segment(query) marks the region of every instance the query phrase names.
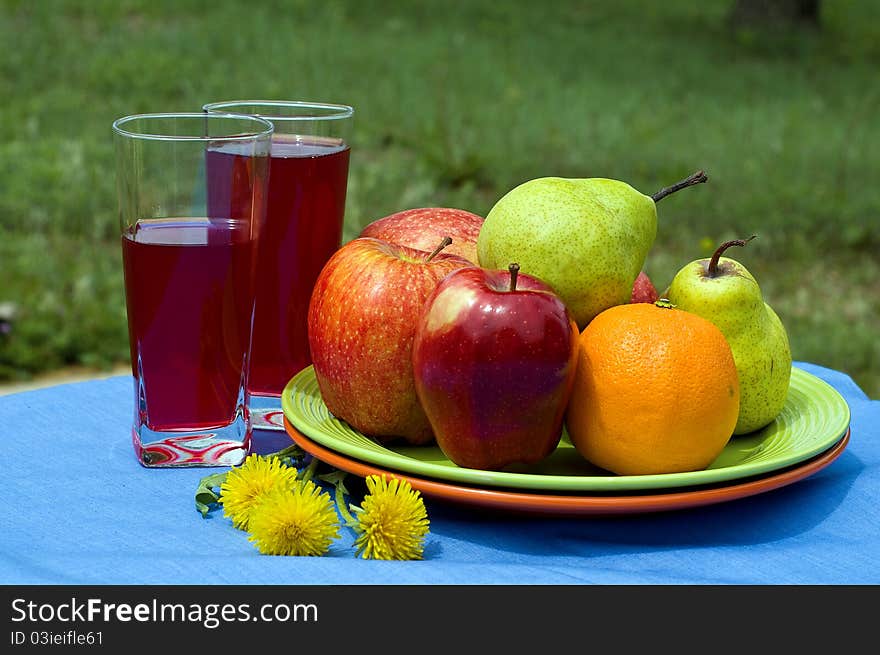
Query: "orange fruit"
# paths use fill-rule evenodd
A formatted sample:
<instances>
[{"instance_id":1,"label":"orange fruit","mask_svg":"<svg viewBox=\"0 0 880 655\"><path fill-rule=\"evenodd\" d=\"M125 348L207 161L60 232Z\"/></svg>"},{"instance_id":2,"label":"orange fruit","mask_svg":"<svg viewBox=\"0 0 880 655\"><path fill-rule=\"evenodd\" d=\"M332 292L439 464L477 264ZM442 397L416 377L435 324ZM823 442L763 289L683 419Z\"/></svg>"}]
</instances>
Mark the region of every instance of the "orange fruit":
<instances>
[{"instance_id":1,"label":"orange fruit","mask_svg":"<svg viewBox=\"0 0 880 655\"><path fill-rule=\"evenodd\" d=\"M738 417L740 394L737 372L729 344L717 326L697 315L671 307L645 303L614 306L598 314L579 334L578 362L573 391L566 412L566 427L571 441L580 454L595 465L617 474L628 475L671 473L705 469L720 454L731 437Z\"/></svg>"}]
</instances>

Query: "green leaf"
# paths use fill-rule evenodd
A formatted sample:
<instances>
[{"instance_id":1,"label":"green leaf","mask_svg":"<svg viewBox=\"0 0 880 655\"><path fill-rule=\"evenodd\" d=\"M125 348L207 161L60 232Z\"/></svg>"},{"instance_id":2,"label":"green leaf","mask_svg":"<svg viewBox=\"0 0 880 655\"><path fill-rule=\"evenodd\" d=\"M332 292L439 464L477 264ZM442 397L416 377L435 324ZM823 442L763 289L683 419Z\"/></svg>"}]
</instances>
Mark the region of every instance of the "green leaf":
<instances>
[{"instance_id":1,"label":"green leaf","mask_svg":"<svg viewBox=\"0 0 880 655\"><path fill-rule=\"evenodd\" d=\"M225 471L209 475L201 479L197 488L195 495L195 503L197 511L201 514L203 518L207 518L210 511L218 506L220 502L220 494L214 491L215 487L218 491L227 477L228 471Z\"/></svg>"}]
</instances>

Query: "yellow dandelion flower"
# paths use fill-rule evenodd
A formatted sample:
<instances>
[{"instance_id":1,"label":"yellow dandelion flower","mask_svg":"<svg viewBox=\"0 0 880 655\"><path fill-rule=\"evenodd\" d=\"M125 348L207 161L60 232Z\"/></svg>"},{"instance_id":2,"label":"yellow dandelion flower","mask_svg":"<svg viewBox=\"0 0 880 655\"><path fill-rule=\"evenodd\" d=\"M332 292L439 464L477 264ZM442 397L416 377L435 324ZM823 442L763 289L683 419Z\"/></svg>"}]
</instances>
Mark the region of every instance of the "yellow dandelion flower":
<instances>
[{"instance_id":1,"label":"yellow dandelion flower","mask_svg":"<svg viewBox=\"0 0 880 655\"><path fill-rule=\"evenodd\" d=\"M361 507L353 507L357 520L354 528L358 534L354 543L358 555L365 559L400 560L422 559L424 546L423 541L429 529L429 520L420 492L413 489L408 481L393 478L389 481L385 476L371 475L366 478L367 491Z\"/></svg>"},{"instance_id":2,"label":"yellow dandelion flower","mask_svg":"<svg viewBox=\"0 0 880 655\"><path fill-rule=\"evenodd\" d=\"M296 484L297 472L295 468L286 466L277 458L250 454L241 466L230 470L220 489L220 500L224 508L224 516L231 518L235 527L244 530L248 529L250 516L257 503L270 491L278 488L289 490Z\"/></svg>"},{"instance_id":3,"label":"yellow dandelion flower","mask_svg":"<svg viewBox=\"0 0 880 655\"><path fill-rule=\"evenodd\" d=\"M250 540L263 555L287 555L320 556L327 552L333 540L339 536L339 520L331 496L309 479L298 482L292 491L278 490L269 493L254 507L249 520Z\"/></svg>"}]
</instances>

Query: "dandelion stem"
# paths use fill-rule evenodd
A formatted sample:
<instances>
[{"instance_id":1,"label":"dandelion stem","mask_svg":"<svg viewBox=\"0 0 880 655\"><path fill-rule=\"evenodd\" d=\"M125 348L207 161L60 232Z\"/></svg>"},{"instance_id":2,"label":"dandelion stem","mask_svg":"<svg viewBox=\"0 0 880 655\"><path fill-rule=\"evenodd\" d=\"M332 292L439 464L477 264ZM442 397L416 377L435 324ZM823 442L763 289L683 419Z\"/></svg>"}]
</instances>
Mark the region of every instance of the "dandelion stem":
<instances>
[{"instance_id":1,"label":"dandelion stem","mask_svg":"<svg viewBox=\"0 0 880 655\"><path fill-rule=\"evenodd\" d=\"M354 527L357 523L357 521L349 510L345 498L345 494L341 484L337 484L335 488L335 501L340 514L342 517L347 527Z\"/></svg>"},{"instance_id":2,"label":"dandelion stem","mask_svg":"<svg viewBox=\"0 0 880 655\"><path fill-rule=\"evenodd\" d=\"M314 457L312 459L304 471L303 471L301 479L305 482L311 480L317 467L321 461Z\"/></svg>"},{"instance_id":3,"label":"dandelion stem","mask_svg":"<svg viewBox=\"0 0 880 655\"><path fill-rule=\"evenodd\" d=\"M297 444L293 444L278 451L269 454L268 457L275 457L280 458L291 457L295 459L302 459L304 452Z\"/></svg>"}]
</instances>

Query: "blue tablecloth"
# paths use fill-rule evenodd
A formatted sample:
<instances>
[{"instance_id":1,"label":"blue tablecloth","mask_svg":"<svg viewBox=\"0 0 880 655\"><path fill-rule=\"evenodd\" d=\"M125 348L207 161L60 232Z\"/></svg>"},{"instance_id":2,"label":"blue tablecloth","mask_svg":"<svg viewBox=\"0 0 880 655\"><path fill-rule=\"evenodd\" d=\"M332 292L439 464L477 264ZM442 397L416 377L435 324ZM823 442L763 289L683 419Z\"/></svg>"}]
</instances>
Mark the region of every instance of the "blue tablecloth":
<instances>
[{"instance_id":1,"label":"blue tablecloth","mask_svg":"<svg viewBox=\"0 0 880 655\"><path fill-rule=\"evenodd\" d=\"M841 456L828 467L795 484L755 496L699 508L654 514L602 517L536 517L486 512L425 500L432 524L423 561L390 562L355 559L348 529L325 557L276 557L263 555L217 510L204 520L194 509L194 493L199 479L216 469L144 469L135 459L129 437L132 398L130 377L122 376L0 396L0 584L708 584L880 584L880 401L870 400L846 374L798 361L796 365L828 382L842 394L851 408L851 441ZM258 451L267 453L290 443L284 433L258 431L255 438Z\"/></svg>"}]
</instances>

